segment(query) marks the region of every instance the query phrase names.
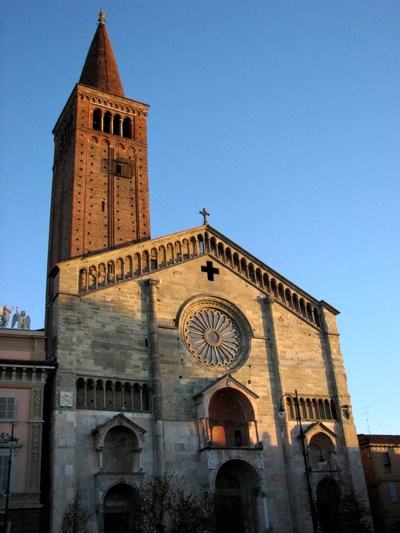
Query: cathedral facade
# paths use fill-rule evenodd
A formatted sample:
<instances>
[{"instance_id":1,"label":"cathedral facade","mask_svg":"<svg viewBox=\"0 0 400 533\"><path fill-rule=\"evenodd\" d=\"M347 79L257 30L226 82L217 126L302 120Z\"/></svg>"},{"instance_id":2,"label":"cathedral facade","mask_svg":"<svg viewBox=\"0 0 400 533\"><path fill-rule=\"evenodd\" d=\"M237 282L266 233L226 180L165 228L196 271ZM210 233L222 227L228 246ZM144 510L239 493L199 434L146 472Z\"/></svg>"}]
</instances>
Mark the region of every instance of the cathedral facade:
<instances>
[{"instance_id":1,"label":"cathedral facade","mask_svg":"<svg viewBox=\"0 0 400 533\"><path fill-rule=\"evenodd\" d=\"M148 106L125 97L102 14L78 84L74 89L54 129L55 151L49 251L46 326L49 357L58 364L53 390L51 425L51 532L58 532L67 506L79 490L92 530L101 533L117 532L122 519L128 532L135 491L145 479L164 473L182 475L187 490L218 491L233 501L238 517L228 517L220 510L219 531L259 533L271 530L286 532L331 531L334 510L329 501L345 485L365 499L365 485L336 322L337 311L329 304L310 295L209 225L205 209L203 225L151 240L148 186L146 125Z\"/></svg>"}]
</instances>

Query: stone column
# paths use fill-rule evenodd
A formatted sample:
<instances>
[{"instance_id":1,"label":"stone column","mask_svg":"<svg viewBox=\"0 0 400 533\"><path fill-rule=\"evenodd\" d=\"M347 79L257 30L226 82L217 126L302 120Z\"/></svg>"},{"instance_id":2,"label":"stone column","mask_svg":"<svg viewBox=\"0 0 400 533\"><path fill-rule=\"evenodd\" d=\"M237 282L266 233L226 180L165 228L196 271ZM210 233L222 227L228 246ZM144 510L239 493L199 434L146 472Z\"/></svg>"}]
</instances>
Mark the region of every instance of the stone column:
<instances>
[{"instance_id":1,"label":"stone column","mask_svg":"<svg viewBox=\"0 0 400 533\"><path fill-rule=\"evenodd\" d=\"M263 508L264 514L264 521L265 531L269 531L270 530L270 526L268 509L267 505L266 496L267 494L265 489L261 489L259 493L262 499Z\"/></svg>"},{"instance_id":2,"label":"stone column","mask_svg":"<svg viewBox=\"0 0 400 533\"><path fill-rule=\"evenodd\" d=\"M165 459L164 436L162 398L161 373L160 368L159 341L158 324L156 291L159 284L159 280L148 279L146 283L148 290L148 351L150 363L152 405L154 440L155 466L155 473L162 476L165 472Z\"/></svg>"},{"instance_id":3,"label":"stone column","mask_svg":"<svg viewBox=\"0 0 400 533\"><path fill-rule=\"evenodd\" d=\"M103 470L103 447L100 447L97 449L99 453L99 471L102 472Z\"/></svg>"},{"instance_id":4,"label":"stone column","mask_svg":"<svg viewBox=\"0 0 400 533\"><path fill-rule=\"evenodd\" d=\"M357 492L357 496L363 500L363 503L368 510L369 506L368 499L355 424L352 415L351 402L347 384L347 379L341 351L340 342L335 313L330 310L327 305L321 306L322 324L324 335L324 345L329 366L329 375L331 382L332 392L336 401L337 416L340 423L337 428L338 435L342 434L342 439L338 439L338 457L342 456L345 462L344 466L346 473L350 475L353 486Z\"/></svg>"},{"instance_id":5,"label":"stone column","mask_svg":"<svg viewBox=\"0 0 400 533\"><path fill-rule=\"evenodd\" d=\"M274 414L276 420L278 417L279 401L284 393L282 373L280 367L280 354L278 337L275 325L276 317L276 299L271 294L265 298L265 304L268 332L268 349L270 360L272 364L273 374L274 390L273 399L274 403L273 407L276 411ZM298 498L298 488L293 474L294 468L294 461L290 439L290 435L287 420L283 421L279 420L280 431L285 465L286 488L288 496L294 533L302 531L302 527L299 513L300 506ZM286 405L284 397L283 399L284 405Z\"/></svg>"}]
</instances>

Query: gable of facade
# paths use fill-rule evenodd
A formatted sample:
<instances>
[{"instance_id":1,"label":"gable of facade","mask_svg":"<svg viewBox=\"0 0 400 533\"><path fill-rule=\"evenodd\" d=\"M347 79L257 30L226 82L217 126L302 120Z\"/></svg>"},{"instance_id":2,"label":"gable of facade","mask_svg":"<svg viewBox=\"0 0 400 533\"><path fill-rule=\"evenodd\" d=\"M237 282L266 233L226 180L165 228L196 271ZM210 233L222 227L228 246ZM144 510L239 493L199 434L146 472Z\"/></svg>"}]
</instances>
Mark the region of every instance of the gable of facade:
<instances>
[{"instance_id":1,"label":"gable of facade","mask_svg":"<svg viewBox=\"0 0 400 533\"><path fill-rule=\"evenodd\" d=\"M346 472L350 483L358 483L357 452L351 453L356 441L354 425L348 413L349 399L335 321L336 311L327 304L316 300L209 226L202 227L59 264L53 282L57 318L52 334L60 367L57 380L56 415L63 435L71 427L74 446L80 453L69 452L71 462L88 473L88 492L101 508L106 493L121 474L117 469L107 474L105 465L101 466L92 433L95 428L112 420L116 412L123 413L145 431L138 460L124 474L125 482L134 486L142 476L169 471L183 474L189 485L214 490L235 479L239 485L248 486L259 495L251 507L254 532L271 520L285 527L301 527L307 516L292 512L291 487L302 485L301 465L290 474L279 466L300 454L296 417L291 398L287 397L287 419L283 427L277 413L280 397L299 391L299 404L307 430L306 435L312 466L317 445L331 462L328 470L313 475L314 491L324 477ZM74 399L70 405L61 405L62 394ZM291 502L282 513L282 501ZM75 426L86 431L72 429L71 414ZM76 481L71 475L71 491ZM250 493L242 496L247 502Z\"/></svg>"}]
</instances>

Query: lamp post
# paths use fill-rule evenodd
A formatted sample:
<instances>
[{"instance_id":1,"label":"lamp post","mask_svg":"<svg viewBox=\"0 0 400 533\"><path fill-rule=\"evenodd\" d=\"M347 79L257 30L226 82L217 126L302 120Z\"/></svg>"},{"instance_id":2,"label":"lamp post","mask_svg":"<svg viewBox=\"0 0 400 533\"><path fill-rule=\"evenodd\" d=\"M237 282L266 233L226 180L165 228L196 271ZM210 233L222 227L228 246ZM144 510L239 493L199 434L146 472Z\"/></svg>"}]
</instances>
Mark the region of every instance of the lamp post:
<instances>
[{"instance_id":1,"label":"lamp post","mask_svg":"<svg viewBox=\"0 0 400 533\"><path fill-rule=\"evenodd\" d=\"M281 395L280 402L278 413L280 418L284 419L286 412L282 402L283 398L287 397L291 398L295 406L296 420L299 426L299 437L301 442L302 452L304 463L306 477L307 489L311 514L313 529L313 533L318 533L318 521L313 499L312 494L312 490L310 478L310 472L309 468L307 451L304 443L305 438L303 429L297 390L295 390L295 395L294 397L288 394Z\"/></svg>"},{"instance_id":2,"label":"lamp post","mask_svg":"<svg viewBox=\"0 0 400 533\"><path fill-rule=\"evenodd\" d=\"M310 464L309 457L309 450L311 446L317 447L320 453L320 455L318 463L320 470L323 470L328 464L328 463L324 458L322 454L322 450L321 450L320 446L314 443L310 443L307 447L307 448L308 468L310 473L312 472L312 468Z\"/></svg>"},{"instance_id":3,"label":"lamp post","mask_svg":"<svg viewBox=\"0 0 400 533\"><path fill-rule=\"evenodd\" d=\"M11 476L12 458L12 454L14 446L18 443L18 439L14 439L14 423L12 423L11 436L7 434L8 438L9 450L8 475L7 480L6 496L5 509L3 529L4 533L8 533L8 520L9 498L10 492Z\"/></svg>"}]
</instances>

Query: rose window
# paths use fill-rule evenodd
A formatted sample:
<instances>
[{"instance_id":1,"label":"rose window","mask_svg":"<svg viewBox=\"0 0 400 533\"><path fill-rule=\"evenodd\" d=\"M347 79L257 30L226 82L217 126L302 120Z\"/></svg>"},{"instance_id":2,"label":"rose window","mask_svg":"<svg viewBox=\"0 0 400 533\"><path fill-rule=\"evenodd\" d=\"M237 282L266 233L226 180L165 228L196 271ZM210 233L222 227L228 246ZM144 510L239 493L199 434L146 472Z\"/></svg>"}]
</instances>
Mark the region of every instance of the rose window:
<instances>
[{"instance_id":1,"label":"rose window","mask_svg":"<svg viewBox=\"0 0 400 533\"><path fill-rule=\"evenodd\" d=\"M201 362L211 366L228 366L236 362L240 353L241 347L241 337L239 329L232 317L220 310L216 309L201 309L189 316L186 321L184 328L184 337L187 345L192 354Z\"/></svg>"}]
</instances>

